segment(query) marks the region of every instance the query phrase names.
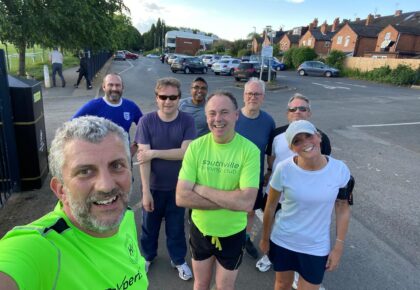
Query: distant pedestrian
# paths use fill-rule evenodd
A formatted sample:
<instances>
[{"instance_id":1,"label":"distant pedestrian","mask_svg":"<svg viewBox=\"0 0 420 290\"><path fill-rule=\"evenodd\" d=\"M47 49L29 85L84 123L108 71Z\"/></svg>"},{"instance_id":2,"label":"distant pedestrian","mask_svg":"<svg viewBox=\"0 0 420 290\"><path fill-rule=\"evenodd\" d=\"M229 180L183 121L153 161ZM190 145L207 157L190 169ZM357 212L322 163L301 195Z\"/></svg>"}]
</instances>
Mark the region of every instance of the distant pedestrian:
<instances>
[{"instance_id":1,"label":"distant pedestrian","mask_svg":"<svg viewBox=\"0 0 420 290\"><path fill-rule=\"evenodd\" d=\"M61 79L62 83L62 87L66 87L65 86L66 83L62 73L63 60L63 56L61 52L59 52L57 47L54 47L52 52L50 53L49 58L50 61L52 65L52 76L53 86L56 87L56 73L58 73L58 74Z\"/></svg>"},{"instance_id":2,"label":"distant pedestrian","mask_svg":"<svg viewBox=\"0 0 420 290\"><path fill-rule=\"evenodd\" d=\"M77 71L79 74L77 81L78 82L74 85L77 89L83 77L85 78L86 82L86 87L88 90L93 88L92 87L88 73L88 66L87 59L84 53L83 52L79 53L80 62L78 71Z\"/></svg>"}]
</instances>

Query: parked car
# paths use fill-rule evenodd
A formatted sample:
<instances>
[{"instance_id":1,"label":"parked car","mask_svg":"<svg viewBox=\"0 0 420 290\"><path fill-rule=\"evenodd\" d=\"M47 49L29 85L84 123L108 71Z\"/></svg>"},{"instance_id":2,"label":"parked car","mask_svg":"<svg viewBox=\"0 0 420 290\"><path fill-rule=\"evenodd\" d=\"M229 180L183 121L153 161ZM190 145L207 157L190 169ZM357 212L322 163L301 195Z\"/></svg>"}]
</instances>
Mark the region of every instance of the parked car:
<instances>
[{"instance_id":1,"label":"parked car","mask_svg":"<svg viewBox=\"0 0 420 290\"><path fill-rule=\"evenodd\" d=\"M167 62L170 66L178 57L183 56L185 55L176 54L172 54L168 56L167 61Z\"/></svg>"},{"instance_id":2,"label":"parked car","mask_svg":"<svg viewBox=\"0 0 420 290\"><path fill-rule=\"evenodd\" d=\"M114 60L124 60L124 61L126 60L126 56L124 52L125 51L117 51L114 55Z\"/></svg>"},{"instance_id":3,"label":"parked car","mask_svg":"<svg viewBox=\"0 0 420 290\"><path fill-rule=\"evenodd\" d=\"M339 76L339 70L335 68L329 66L319 61L305 61L298 67L297 71L300 76L310 75L321 76L331 77L332 76Z\"/></svg>"},{"instance_id":4,"label":"parked car","mask_svg":"<svg viewBox=\"0 0 420 290\"><path fill-rule=\"evenodd\" d=\"M133 53L127 50L122 51L125 53L126 59L138 59L139 57L139 55L135 53Z\"/></svg>"},{"instance_id":5,"label":"parked car","mask_svg":"<svg viewBox=\"0 0 420 290\"><path fill-rule=\"evenodd\" d=\"M214 64L213 63L217 62L222 59L222 56L217 54L213 55L210 59L210 60L207 61L207 66L210 67Z\"/></svg>"},{"instance_id":6,"label":"parked car","mask_svg":"<svg viewBox=\"0 0 420 290\"><path fill-rule=\"evenodd\" d=\"M220 58L223 59L229 59L233 57L229 55L228 55L224 55Z\"/></svg>"},{"instance_id":7,"label":"parked car","mask_svg":"<svg viewBox=\"0 0 420 290\"><path fill-rule=\"evenodd\" d=\"M178 56L171 65L171 69L173 73L175 73L179 71L183 71L185 74L198 72L203 73L207 73L207 67L201 59L197 57L184 57Z\"/></svg>"},{"instance_id":8,"label":"parked car","mask_svg":"<svg viewBox=\"0 0 420 290\"><path fill-rule=\"evenodd\" d=\"M147 54L146 57L151 58L159 58L160 56L156 54Z\"/></svg>"},{"instance_id":9,"label":"parked car","mask_svg":"<svg viewBox=\"0 0 420 290\"><path fill-rule=\"evenodd\" d=\"M233 75L234 69L238 67L241 61L238 59L223 59L222 57L222 59L212 65L212 69L215 74L217 75L222 74Z\"/></svg>"},{"instance_id":10,"label":"parked car","mask_svg":"<svg viewBox=\"0 0 420 290\"><path fill-rule=\"evenodd\" d=\"M260 76L261 68L261 64L258 62L243 62L239 64L239 65L234 71L234 76L236 81L241 81L239 80L245 79L247 80L252 77L258 77ZM268 68L264 68L263 71L262 76L262 80L267 81L268 79ZM272 69L271 72L271 80L275 80L276 78L276 71Z\"/></svg>"},{"instance_id":11,"label":"parked car","mask_svg":"<svg viewBox=\"0 0 420 290\"><path fill-rule=\"evenodd\" d=\"M276 59L273 58L271 61L271 65L272 69L276 70L277 71L281 71L286 69L286 68L285 64L281 62ZM264 65L268 67L269 64L269 60L267 59L265 60L264 61Z\"/></svg>"}]
</instances>

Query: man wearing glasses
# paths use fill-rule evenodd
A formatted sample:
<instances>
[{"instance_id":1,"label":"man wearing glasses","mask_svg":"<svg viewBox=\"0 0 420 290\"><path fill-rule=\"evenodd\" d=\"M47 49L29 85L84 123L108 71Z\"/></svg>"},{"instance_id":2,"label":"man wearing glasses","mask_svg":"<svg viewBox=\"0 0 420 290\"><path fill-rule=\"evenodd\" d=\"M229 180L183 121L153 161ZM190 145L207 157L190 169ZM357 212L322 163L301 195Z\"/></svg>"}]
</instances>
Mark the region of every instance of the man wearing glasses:
<instances>
[{"instance_id":1,"label":"man wearing glasses","mask_svg":"<svg viewBox=\"0 0 420 290\"><path fill-rule=\"evenodd\" d=\"M198 77L194 79L191 85L191 97L187 98L181 99L179 103L179 110L190 114L193 116L197 133L197 137L200 137L210 132L206 121L205 112L205 108L206 98L208 90L208 84L202 77Z\"/></svg>"},{"instance_id":2,"label":"man wearing glasses","mask_svg":"<svg viewBox=\"0 0 420 290\"><path fill-rule=\"evenodd\" d=\"M184 230L184 208L176 206L175 199L175 191L178 175L185 152L189 144L196 136L193 117L188 114L178 110L178 106L181 95L180 82L174 78L163 78L158 80L155 89L155 94L158 110L147 114L141 118L138 125L135 139L139 147L137 157L140 164L140 168L142 187L143 222L142 227L141 246L146 262L146 273L157 253L158 239L161 222L165 219L165 225L168 251L171 259L171 265L178 269L179 277L184 280L188 280L192 278L191 270L185 261L185 257L187 249Z\"/></svg>"},{"instance_id":3,"label":"man wearing glasses","mask_svg":"<svg viewBox=\"0 0 420 290\"><path fill-rule=\"evenodd\" d=\"M292 96L288 102L287 117L289 124L276 128L273 133L269 141L266 152L268 156L267 161L268 164L267 173L265 177L265 182L267 185L272 172L277 165L277 164L291 156L296 155L289 147L285 137L285 133L290 123L299 120L309 120L312 114L310 104L310 100L302 94L297 93ZM320 130L316 129L321 133L321 153L325 155L330 155L331 149L330 141L327 135ZM271 266L271 263L268 257L265 255L257 262L256 266L261 272L265 272L269 270ZM297 289L298 274L295 272L295 280L292 288ZM265 204L268 195L265 195L263 204Z\"/></svg>"},{"instance_id":4,"label":"man wearing glasses","mask_svg":"<svg viewBox=\"0 0 420 290\"><path fill-rule=\"evenodd\" d=\"M243 97L244 101L244 105L239 112L239 117L235 128L237 132L255 144L260 149L260 181L259 188L256 200L254 204L253 210L248 213L248 218L246 239L245 248L248 254L256 260L258 257L258 251L251 241L250 236L255 215L255 210L261 208L263 199L264 166L266 148L273 131L275 128L275 122L269 114L261 109L264 100L265 92L265 83L257 78L252 78L245 84Z\"/></svg>"}]
</instances>

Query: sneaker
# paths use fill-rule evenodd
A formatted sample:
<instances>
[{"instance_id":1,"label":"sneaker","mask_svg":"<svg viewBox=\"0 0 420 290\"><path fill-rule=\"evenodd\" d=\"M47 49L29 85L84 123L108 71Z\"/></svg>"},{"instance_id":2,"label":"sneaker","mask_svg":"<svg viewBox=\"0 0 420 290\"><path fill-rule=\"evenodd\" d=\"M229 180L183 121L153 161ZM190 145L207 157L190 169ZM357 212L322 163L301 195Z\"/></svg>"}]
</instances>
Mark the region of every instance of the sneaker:
<instances>
[{"instance_id":1,"label":"sneaker","mask_svg":"<svg viewBox=\"0 0 420 290\"><path fill-rule=\"evenodd\" d=\"M75 86L73 87L78 88L78 85L76 84L73 85Z\"/></svg>"},{"instance_id":2,"label":"sneaker","mask_svg":"<svg viewBox=\"0 0 420 290\"><path fill-rule=\"evenodd\" d=\"M292 286L292 288L296 290L297 288L298 290L298 286L299 274L296 272L294 272L294 280Z\"/></svg>"},{"instance_id":3,"label":"sneaker","mask_svg":"<svg viewBox=\"0 0 420 290\"><path fill-rule=\"evenodd\" d=\"M253 258L256 259L258 258L258 251L255 247L250 239L251 238L247 238L245 245L246 252Z\"/></svg>"},{"instance_id":4,"label":"sneaker","mask_svg":"<svg viewBox=\"0 0 420 290\"><path fill-rule=\"evenodd\" d=\"M180 279L184 280L185 281L190 280L193 276L192 272L190 268L186 262L185 262L181 265L175 265L172 260L171 263L171 265L172 267L177 269L179 274Z\"/></svg>"},{"instance_id":5,"label":"sneaker","mask_svg":"<svg viewBox=\"0 0 420 290\"><path fill-rule=\"evenodd\" d=\"M147 275L150 266L152 262L153 261L145 261L145 272Z\"/></svg>"},{"instance_id":6,"label":"sneaker","mask_svg":"<svg viewBox=\"0 0 420 290\"><path fill-rule=\"evenodd\" d=\"M267 255L264 255L256 264L256 268L261 272L265 272L269 270L272 264Z\"/></svg>"},{"instance_id":7,"label":"sneaker","mask_svg":"<svg viewBox=\"0 0 420 290\"><path fill-rule=\"evenodd\" d=\"M92 89L92 86L88 86L87 89L88 90Z\"/></svg>"}]
</instances>

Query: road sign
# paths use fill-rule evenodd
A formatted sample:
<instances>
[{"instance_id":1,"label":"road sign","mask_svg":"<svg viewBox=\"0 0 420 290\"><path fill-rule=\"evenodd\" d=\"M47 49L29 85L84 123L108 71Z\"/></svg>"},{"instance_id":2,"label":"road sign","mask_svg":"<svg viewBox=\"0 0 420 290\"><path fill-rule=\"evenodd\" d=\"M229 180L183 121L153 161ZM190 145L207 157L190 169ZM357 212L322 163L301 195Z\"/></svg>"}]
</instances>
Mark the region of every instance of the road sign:
<instances>
[{"instance_id":1,"label":"road sign","mask_svg":"<svg viewBox=\"0 0 420 290\"><path fill-rule=\"evenodd\" d=\"M262 47L261 56L264 57L272 57L273 55L273 46L269 46L267 45Z\"/></svg>"}]
</instances>

